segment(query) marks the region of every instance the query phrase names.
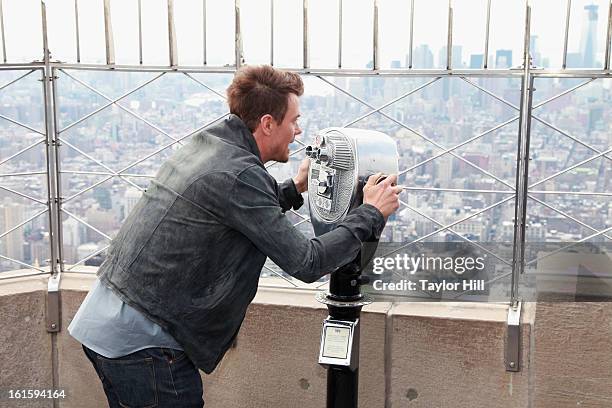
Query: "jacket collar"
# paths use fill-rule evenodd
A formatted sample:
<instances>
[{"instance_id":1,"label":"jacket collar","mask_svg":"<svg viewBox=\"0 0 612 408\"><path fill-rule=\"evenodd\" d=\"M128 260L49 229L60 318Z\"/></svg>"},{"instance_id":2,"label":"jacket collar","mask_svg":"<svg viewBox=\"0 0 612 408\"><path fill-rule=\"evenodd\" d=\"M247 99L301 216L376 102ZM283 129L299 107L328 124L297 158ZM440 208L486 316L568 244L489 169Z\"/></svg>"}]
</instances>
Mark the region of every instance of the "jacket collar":
<instances>
[{"instance_id":1,"label":"jacket collar","mask_svg":"<svg viewBox=\"0 0 612 408\"><path fill-rule=\"evenodd\" d=\"M237 116L233 114L229 114L227 118L222 122L221 126L224 130L217 135L230 143L242 148L254 154L261 162L261 155L253 135L244 122Z\"/></svg>"}]
</instances>

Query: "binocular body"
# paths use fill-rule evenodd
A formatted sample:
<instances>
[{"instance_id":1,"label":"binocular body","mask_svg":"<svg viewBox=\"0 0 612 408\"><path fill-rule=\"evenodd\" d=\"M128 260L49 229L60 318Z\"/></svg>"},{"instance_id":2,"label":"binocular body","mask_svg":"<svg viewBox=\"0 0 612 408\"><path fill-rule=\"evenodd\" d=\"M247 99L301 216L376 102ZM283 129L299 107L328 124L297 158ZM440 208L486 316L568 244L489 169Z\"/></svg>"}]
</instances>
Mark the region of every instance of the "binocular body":
<instances>
[{"instance_id":1,"label":"binocular body","mask_svg":"<svg viewBox=\"0 0 612 408\"><path fill-rule=\"evenodd\" d=\"M309 184L309 205L312 225L317 236L332 230L341 222L350 210L360 205L363 200L363 187L370 175L380 172L384 174L398 174L398 153L395 141L386 134L376 131L351 128L339 128L333 127L321 130L316 134L314 143L306 148L306 154L311 160L308 180Z\"/></svg>"}]
</instances>

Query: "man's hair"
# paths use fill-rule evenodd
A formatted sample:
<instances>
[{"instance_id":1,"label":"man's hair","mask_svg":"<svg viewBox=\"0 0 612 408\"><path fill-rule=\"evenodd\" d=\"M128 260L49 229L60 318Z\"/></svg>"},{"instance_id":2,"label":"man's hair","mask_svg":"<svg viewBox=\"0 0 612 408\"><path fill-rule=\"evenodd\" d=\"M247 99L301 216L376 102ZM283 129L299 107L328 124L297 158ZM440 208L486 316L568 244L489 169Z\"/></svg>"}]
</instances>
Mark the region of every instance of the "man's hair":
<instances>
[{"instance_id":1,"label":"man's hair","mask_svg":"<svg viewBox=\"0 0 612 408\"><path fill-rule=\"evenodd\" d=\"M246 66L237 71L233 80L227 90L228 102L231 113L237 115L247 126L254 133L262 116L270 114L278 124L283 121L288 107L288 99L290 92L300 97L303 93L303 83L301 77L296 73L279 70L267 65L260 66Z\"/></svg>"}]
</instances>

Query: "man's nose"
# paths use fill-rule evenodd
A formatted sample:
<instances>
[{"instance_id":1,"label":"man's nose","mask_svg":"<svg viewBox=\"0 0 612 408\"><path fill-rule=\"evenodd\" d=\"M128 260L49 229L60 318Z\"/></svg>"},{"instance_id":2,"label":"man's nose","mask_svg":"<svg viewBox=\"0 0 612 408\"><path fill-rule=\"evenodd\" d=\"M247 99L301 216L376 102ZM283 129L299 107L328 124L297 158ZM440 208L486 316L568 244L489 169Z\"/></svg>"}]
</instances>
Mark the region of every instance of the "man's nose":
<instances>
[{"instance_id":1,"label":"man's nose","mask_svg":"<svg viewBox=\"0 0 612 408\"><path fill-rule=\"evenodd\" d=\"M300 135L302 133L302 129L298 126L295 132L295 136Z\"/></svg>"}]
</instances>

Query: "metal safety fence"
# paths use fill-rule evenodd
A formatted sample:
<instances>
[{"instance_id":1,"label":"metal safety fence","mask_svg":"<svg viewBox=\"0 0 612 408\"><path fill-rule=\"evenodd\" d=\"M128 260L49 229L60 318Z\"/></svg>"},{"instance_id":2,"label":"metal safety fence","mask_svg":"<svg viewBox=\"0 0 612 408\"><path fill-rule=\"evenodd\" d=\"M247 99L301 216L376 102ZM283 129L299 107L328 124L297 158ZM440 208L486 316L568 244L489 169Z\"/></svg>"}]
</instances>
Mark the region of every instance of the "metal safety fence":
<instances>
[{"instance_id":1,"label":"metal safety fence","mask_svg":"<svg viewBox=\"0 0 612 408\"><path fill-rule=\"evenodd\" d=\"M401 210L424 221L410 234L402 234L401 218L390 222L390 229L397 227L404 247L436 239L442 232L482 250L508 267L508 272L493 279L509 279L511 290L507 301L515 305L520 298L518 282L526 267L537 263L539 258L528 259L524 249L530 235L530 209L535 207L580 226L582 234L569 240L566 247L597 238L612 239L611 225L582 218L560 203L548 203L547 196L610 197L602 174L591 191L561 190L552 182L599 159L605 172L612 158L612 149L605 141L594 143L565 130L540 111L594 84L610 80L610 53L612 29L612 7L609 3L603 68L567 69L568 41L572 1L567 2L562 68L555 71L534 66L531 53L531 1L525 1L522 65L495 70L488 67L492 0L486 1L482 65L471 70L453 66L453 19L456 2L448 1L445 66L441 69L413 68L415 0L410 0L410 34L406 68L380 69L379 0L372 0L371 68L365 69L343 69L343 9L348 5L338 0L337 68L312 68L309 35L312 26L308 0L301 1L302 64L291 69L301 74L307 84L325 88L326 95L333 95L333 107L325 106L325 111L337 109L338 114L311 124L312 130L322 123L344 126L379 126L378 119L389 129L430 153L412 155L410 162L403 160L399 175L408 192L401 199ZM0 24L4 62L1 71L20 73L0 87L0 91L37 75L42 85L37 91L44 116L41 130L1 113L0 118L32 134L30 143L0 160L1 166L37 148L44 149L44 168L0 174L1 179L44 176L44 198L34 196L7 183L0 186L9 196L2 205L1 259L37 274L51 274L50 290L57 290L61 272L93 270L82 266L96 263L107 248L119 224L165 157L196 133L226 117L224 87L244 62L240 0L234 0L234 62L223 66L208 66L206 0L202 3L202 65L182 67L179 63L173 0L167 0L168 64L160 66L143 65L142 1L138 0L138 65L117 65L110 0L103 0L105 64L81 63L80 1L74 0L76 62L53 61L48 45L47 4L41 1L43 60L22 64L7 64L4 24ZM401 105L429 93L429 99L447 97L461 87L463 95L474 94L505 114L490 120L472 136L449 145L432 130L415 122ZM534 137L541 138L544 127L572 143L563 168L535 179L529 165L534 159ZM512 175L500 176L490 165L465 150L500 132L510 133L515 152L507 157ZM512 215L505 224L512 233L495 237L511 241L510 253L498 253L481 244L485 236L468 232L474 223L483 223L496 212ZM451 216L423 208L412 198L424 195L481 196L479 207ZM488 185L441 186L424 183L415 175L426 176L435 167L440 174L453 174L456 167L466 174L478 174ZM194 107L202 106L202 98L213 107L205 118L176 109L176 102L163 96L168 89L189 89ZM558 89L537 102L537 84L560 80L583 80L565 89ZM263 271L280 279L287 287L319 289L325 282L309 285L299 283L269 263ZM270 65L275 63L275 0L268 1L270 16ZM20 248L25 226L31 236L30 255L35 242L40 256L24 259ZM108 190L123 191L123 214L111 213L113 196ZM301 229L310 222L306 208L289 215ZM296 160L305 149L307 141L297 139L290 156ZM31 204L27 211L10 203L16 195ZM80 104L70 97L71 92L86 92L87 104ZM390 91L373 98L370 92L374 87L369 80ZM322 114L313 103L302 108L305 116ZM352 80L358 78L366 81L363 89L351 89ZM172 118L174 123L189 122L178 131L168 124ZM269 162L266 167L273 172L279 164ZM145 93L158 86L156 96ZM148 143L141 134L145 134L154 142ZM13 275L5 271L0 280ZM121 116L121 126L112 122ZM0 1L0 22L4 19ZM132 127L124 138L125 127Z\"/></svg>"}]
</instances>

